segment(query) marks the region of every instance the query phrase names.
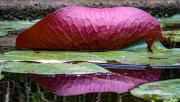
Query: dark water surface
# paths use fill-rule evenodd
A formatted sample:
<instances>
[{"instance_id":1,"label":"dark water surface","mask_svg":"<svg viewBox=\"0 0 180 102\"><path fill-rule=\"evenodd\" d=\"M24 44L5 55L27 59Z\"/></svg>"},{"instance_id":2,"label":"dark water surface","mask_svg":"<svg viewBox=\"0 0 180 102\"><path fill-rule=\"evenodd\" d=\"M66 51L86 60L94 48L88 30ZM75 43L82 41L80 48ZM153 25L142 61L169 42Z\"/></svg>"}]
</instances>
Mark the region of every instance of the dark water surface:
<instances>
[{"instance_id":1,"label":"dark water surface","mask_svg":"<svg viewBox=\"0 0 180 102\"><path fill-rule=\"evenodd\" d=\"M25 75L7 74L3 80L1 81L0 82L0 102L133 102L139 102L140 100L132 96L128 93L123 94L111 93L92 93L79 95L71 96L58 96L49 92L42 88L37 84L31 80L30 80L29 76ZM142 99L141 101L143 102Z\"/></svg>"},{"instance_id":2,"label":"dark water surface","mask_svg":"<svg viewBox=\"0 0 180 102\"><path fill-rule=\"evenodd\" d=\"M5 73L4 79L0 81L0 102L145 102L145 101L138 99L132 96L128 93L120 94L107 92L105 93L91 93L79 95L69 96L59 96L47 91L41 87L36 83L30 79L29 75L23 75L17 74ZM161 80L174 78L178 78L180 76L179 72L180 73L178 69L174 69L176 70L161 70L161 76L160 78Z\"/></svg>"}]
</instances>

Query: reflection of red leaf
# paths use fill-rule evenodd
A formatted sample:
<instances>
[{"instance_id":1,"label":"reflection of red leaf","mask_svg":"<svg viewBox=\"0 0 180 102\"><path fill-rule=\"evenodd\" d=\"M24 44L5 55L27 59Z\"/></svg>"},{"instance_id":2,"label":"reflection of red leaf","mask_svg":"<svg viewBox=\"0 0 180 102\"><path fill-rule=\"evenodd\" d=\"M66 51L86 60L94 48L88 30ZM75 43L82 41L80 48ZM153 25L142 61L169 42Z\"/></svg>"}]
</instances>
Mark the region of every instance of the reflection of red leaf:
<instances>
[{"instance_id":1,"label":"reflection of red leaf","mask_svg":"<svg viewBox=\"0 0 180 102\"><path fill-rule=\"evenodd\" d=\"M86 93L101 92L112 92L121 93L126 92L130 89L141 83L147 82L149 81L143 76L148 74L146 74L142 75L142 73L134 71L135 72L131 71L131 74L136 74L136 76L138 76L143 75L140 77L142 77L141 79L137 77L132 77L121 74L102 75L89 75L75 76L69 75L67 76L63 75L49 76L45 76L35 75L31 76L31 79L36 82L41 86L49 91L58 95L64 96L69 95L77 95ZM155 77L153 79L153 74L151 74L148 72L145 73L149 73L152 82L153 81L158 80L159 76L158 77L155 73Z\"/></svg>"},{"instance_id":2,"label":"reflection of red leaf","mask_svg":"<svg viewBox=\"0 0 180 102\"><path fill-rule=\"evenodd\" d=\"M122 75L125 75L131 77L145 80L150 81L154 81L159 80L160 74L160 70L155 69L145 70L127 70L120 69L116 70L110 70L113 72L118 73Z\"/></svg>"}]
</instances>

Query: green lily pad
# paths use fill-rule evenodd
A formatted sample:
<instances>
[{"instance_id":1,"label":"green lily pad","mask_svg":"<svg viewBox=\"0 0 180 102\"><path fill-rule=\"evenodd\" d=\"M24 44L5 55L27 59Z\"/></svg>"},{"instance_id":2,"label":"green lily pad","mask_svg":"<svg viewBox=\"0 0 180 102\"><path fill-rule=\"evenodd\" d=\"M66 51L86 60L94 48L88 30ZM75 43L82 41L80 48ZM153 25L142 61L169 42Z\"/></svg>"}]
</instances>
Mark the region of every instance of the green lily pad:
<instances>
[{"instance_id":1,"label":"green lily pad","mask_svg":"<svg viewBox=\"0 0 180 102\"><path fill-rule=\"evenodd\" d=\"M179 48L167 49L161 44L160 43L159 41L155 41L154 45L152 47L153 53L151 53L147 52L146 45L146 44L141 41L142 42L138 42L136 46L133 42L132 46L131 44L125 48L123 50L131 52L133 52L142 56L143 56L147 57L143 60L142 59L142 63L152 65L170 65L179 64L180 60L180 50Z\"/></svg>"},{"instance_id":2,"label":"green lily pad","mask_svg":"<svg viewBox=\"0 0 180 102\"><path fill-rule=\"evenodd\" d=\"M6 36L8 33L8 31L15 30L23 28L29 28L30 27L38 21L39 20L35 20L31 21L0 21L0 36Z\"/></svg>"},{"instance_id":3,"label":"green lily pad","mask_svg":"<svg viewBox=\"0 0 180 102\"><path fill-rule=\"evenodd\" d=\"M180 101L180 79L173 79L169 80L161 81L156 82L148 83L143 84L136 88L130 91L132 95L137 96L135 97L141 98L147 100L153 99L156 100L168 100L172 99L176 100L179 99Z\"/></svg>"},{"instance_id":4,"label":"green lily pad","mask_svg":"<svg viewBox=\"0 0 180 102\"><path fill-rule=\"evenodd\" d=\"M105 59L99 56L91 54L89 51L89 53L87 52L80 52L64 51L37 51L39 52L35 51L10 51L12 52L8 52L3 55L5 56L0 57L0 60L57 60L65 62L70 61L81 61L94 62L98 62L105 63L106 61Z\"/></svg>"},{"instance_id":5,"label":"green lily pad","mask_svg":"<svg viewBox=\"0 0 180 102\"><path fill-rule=\"evenodd\" d=\"M177 30L173 31L164 31L163 34L164 34L173 41L176 42L180 42L180 30Z\"/></svg>"},{"instance_id":6,"label":"green lily pad","mask_svg":"<svg viewBox=\"0 0 180 102\"><path fill-rule=\"evenodd\" d=\"M106 63L109 61L116 61L121 63L132 64L145 64L140 62L143 62L140 60L144 60L146 58L145 56L141 56L135 53L130 52L126 51L115 51L97 52L80 52L62 51L40 51L36 52L32 51L10 51L12 52L8 52L3 55L0 55L0 60L12 61L13 60L57 60L62 62L77 61L93 62L100 63Z\"/></svg>"},{"instance_id":7,"label":"green lily pad","mask_svg":"<svg viewBox=\"0 0 180 102\"><path fill-rule=\"evenodd\" d=\"M25 74L36 74L47 75L64 74L84 74L101 73L109 73L109 71L101 67L94 64L88 63L84 63L86 62L76 64L60 63L50 64L38 63L22 62L6 62L6 63L1 65L0 67L2 70L2 72L18 73Z\"/></svg>"},{"instance_id":8,"label":"green lily pad","mask_svg":"<svg viewBox=\"0 0 180 102\"><path fill-rule=\"evenodd\" d=\"M168 24L174 24L175 25L180 24L180 15L178 14L177 14L173 16L168 18L160 18L158 19L160 23L162 28L166 26Z\"/></svg>"},{"instance_id":9,"label":"green lily pad","mask_svg":"<svg viewBox=\"0 0 180 102\"><path fill-rule=\"evenodd\" d=\"M153 48L152 46L153 52L154 53L151 53L147 52L146 44L142 41L137 41L139 42L135 42L129 45L125 48L121 50L117 51L113 51L95 52L82 52L62 51L13 51L5 53L0 55L0 60L12 61L17 60L26 60L30 61L35 60L57 60L61 62L77 61L94 62L104 63L108 63L108 61L115 61L120 63L129 64L151 65L170 65L179 64L180 60L180 49L176 48L177 49L167 49L162 46L158 41L155 42Z\"/></svg>"}]
</instances>

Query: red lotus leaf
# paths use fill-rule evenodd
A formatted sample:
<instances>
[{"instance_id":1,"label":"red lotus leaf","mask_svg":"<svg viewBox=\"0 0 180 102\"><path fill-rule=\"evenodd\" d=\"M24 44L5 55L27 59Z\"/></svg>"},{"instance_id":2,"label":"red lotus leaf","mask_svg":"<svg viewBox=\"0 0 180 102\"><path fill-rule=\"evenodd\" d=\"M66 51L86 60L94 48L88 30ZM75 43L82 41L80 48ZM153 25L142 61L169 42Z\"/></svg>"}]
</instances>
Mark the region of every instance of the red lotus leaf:
<instances>
[{"instance_id":1,"label":"red lotus leaf","mask_svg":"<svg viewBox=\"0 0 180 102\"><path fill-rule=\"evenodd\" d=\"M149 14L142 10L136 8L130 7L125 7L103 8L90 8L75 6L70 6L68 7L61 8L46 16L41 20L30 28L23 32L19 34L16 40L16 47L22 49L38 49L61 50L112 50L119 49L123 47L127 44L133 41L140 39L144 39L147 44L149 49L150 48L154 40L159 37L161 41L165 38L162 37L160 26L156 19Z\"/></svg>"}]
</instances>

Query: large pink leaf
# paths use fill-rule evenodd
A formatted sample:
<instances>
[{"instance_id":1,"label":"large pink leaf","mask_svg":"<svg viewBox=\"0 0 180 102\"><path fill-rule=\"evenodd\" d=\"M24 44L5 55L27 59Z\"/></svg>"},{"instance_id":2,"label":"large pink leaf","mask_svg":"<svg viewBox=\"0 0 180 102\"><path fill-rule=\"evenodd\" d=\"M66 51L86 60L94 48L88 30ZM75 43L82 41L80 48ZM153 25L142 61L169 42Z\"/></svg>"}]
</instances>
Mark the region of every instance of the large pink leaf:
<instances>
[{"instance_id":1,"label":"large pink leaf","mask_svg":"<svg viewBox=\"0 0 180 102\"><path fill-rule=\"evenodd\" d=\"M17 37L16 42L16 48L41 49L66 50L110 50L119 49L128 43L138 39L144 39L149 46L150 47L154 40L161 35L161 31L159 23L149 14L142 10L136 8L130 7L125 7L103 8L90 8L75 6L61 8L50 14L45 17L37 23L27 30L23 32Z\"/></svg>"},{"instance_id":2,"label":"large pink leaf","mask_svg":"<svg viewBox=\"0 0 180 102\"><path fill-rule=\"evenodd\" d=\"M138 85L145 82L151 81L155 81L159 79L159 75L158 72L156 73L149 71L141 72L143 71L126 71L125 75L123 70L122 72L118 72L121 74L102 75L95 75L97 74L91 75L83 75L79 76L71 75L67 76L63 75L49 76L45 76L35 75L31 76L31 79L36 82L41 86L51 92L55 94L63 96L72 95L76 95L88 93L101 92L112 92L121 93L128 92L129 89L133 88ZM135 75L130 75L130 74L134 74Z\"/></svg>"}]
</instances>

